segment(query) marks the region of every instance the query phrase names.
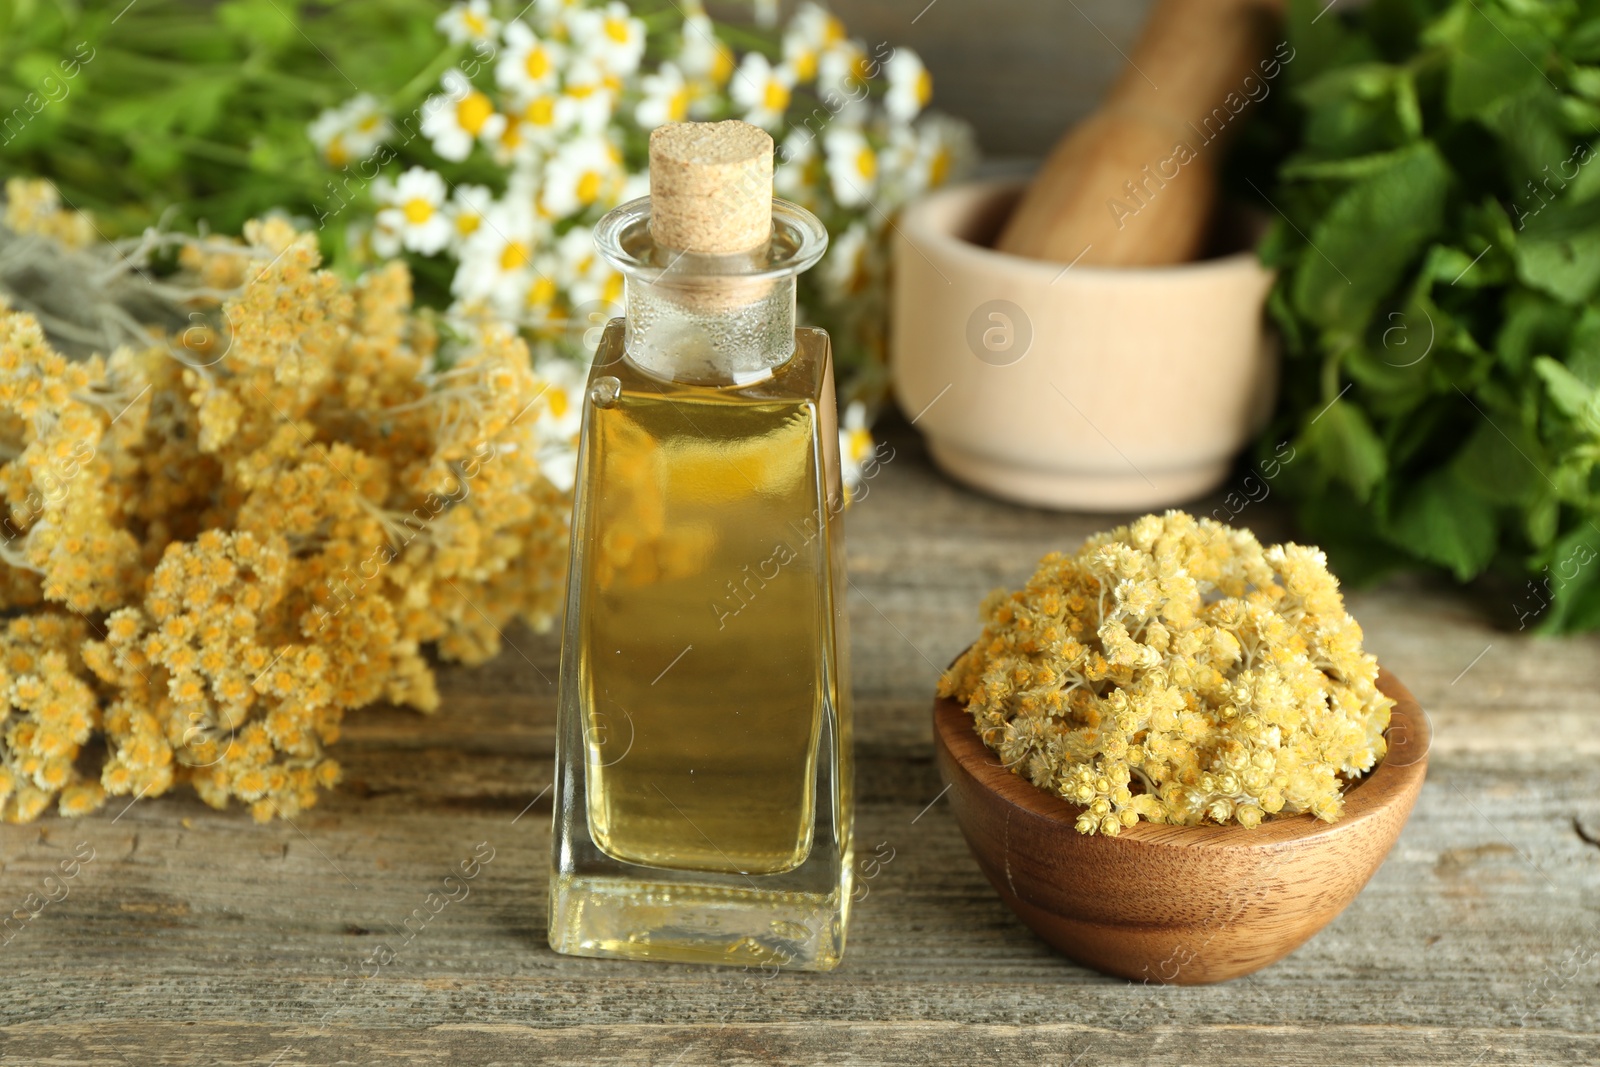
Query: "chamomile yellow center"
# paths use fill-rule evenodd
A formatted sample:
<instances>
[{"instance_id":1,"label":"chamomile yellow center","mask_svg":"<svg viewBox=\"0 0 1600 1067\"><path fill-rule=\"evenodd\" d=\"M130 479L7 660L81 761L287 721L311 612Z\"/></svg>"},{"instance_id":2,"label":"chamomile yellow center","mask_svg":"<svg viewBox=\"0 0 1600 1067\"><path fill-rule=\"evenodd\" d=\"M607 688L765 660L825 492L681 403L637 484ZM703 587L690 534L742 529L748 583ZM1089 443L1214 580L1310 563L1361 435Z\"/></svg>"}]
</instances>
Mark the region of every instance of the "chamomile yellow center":
<instances>
[{"instance_id":1,"label":"chamomile yellow center","mask_svg":"<svg viewBox=\"0 0 1600 1067\"><path fill-rule=\"evenodd\" d=\"M872 438L869 431L862 429L855 429L850 431L848 437L847 450L850 460L854 464L859 465L871 450L872 446Z\"/></svg>"},{"instance_id":2,"label":"chamomile yellow center","mask_svg":"<svg viewBox=\"0 0 1600 1067\"><path fill-rule=\"evenodd\" d=\"M499 260L500 268L507 272L518 269L526 265L530 259L530 250L526 243L518 241L508 241L502 250Z\"/></svg>"},{"instance_id":3,"label":"chamomile yellow center","mask_svg":"<svg viewBox=\"0 0 1600 1067\"><path fill-rule=\"evenodd\" d=\"M426 199L421 197L414 197L407 200L402 206L402 210L408 224L413 225L422 225L431 219L435 210L434 205Z\"/></svg>"},{"instance_id":4,"label":"chamomile yellow center","mask_svg":"<svg viewBox=\"0 0 1600 1067\"><path fill-rule=\"evenodd\" d=\"M542 127L553 125L555 101L552 96L543 96L530 101L524 109L523 116L524 120L531 124Z\"/></svg>"},{"instance_id":5,"label":"chamomile yellow center","mask_svg":"<svg viewBox=\"0 0 1600 1067\"><path fill-rule=\"evenodd\" d=\"M768 79L763 96L763 105L767 110L780 113L786 109L789 103L791 94L789 88L776 79Z\"/></svg>"},{"instance_id":6,"label":"chamomile yellow center","mask_svg":"<svg viewBox=\"0 0 1600 1067\"><path fill-rule=\"evenodd\" d=\"M576 184L576 196L582 204L592 204L599 196L603 180L599 172L592 170L584 172L579 178Z\"/></svg>"},{"instance_id":7,"label":"chamomile yellow center","mask_svg":"<svg viewBox=\"0 0 1600 1067\"><path fill-rule=\"evenodd\" d=\"M875 179L878 167L876 155L870 147L864 146L856 154L855 165L857 170L861 177L869 182Z\"/></svg>"},{"instance_id":8,"label":"chamomile yellow center","mask_svg":"<svg viewBox=\"0 0 1600 1067\"><path fill-rule=\"evenodd\" d=\"M457 122L463 130L474 136L478 135L494 112L493 105L487 96L480 92L471 92L457 104Z\"/></svg>"},{"instance_id":9,"label":"chamomile yellow center","mask_svg":"<svg viewBox=\"0 0 1600 1067\"><path fill-rule=\"evenodd\" d=\"M532 281L527 292L527 302L530 306L537 307L547 306L553 302L557 293L555 285L549 278L541 274Z\"/></svg>"}]
</instances>

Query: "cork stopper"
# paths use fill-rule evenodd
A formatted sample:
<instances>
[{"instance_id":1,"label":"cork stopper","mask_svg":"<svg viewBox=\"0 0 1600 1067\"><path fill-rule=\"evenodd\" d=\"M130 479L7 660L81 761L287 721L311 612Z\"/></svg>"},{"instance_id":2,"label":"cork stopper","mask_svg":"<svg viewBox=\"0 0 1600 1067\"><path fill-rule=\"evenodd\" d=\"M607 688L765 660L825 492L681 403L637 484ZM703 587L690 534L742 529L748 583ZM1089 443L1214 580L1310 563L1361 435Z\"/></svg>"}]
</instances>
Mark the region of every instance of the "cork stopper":
<instances>
[{"instance_id":1,"label":"cork stopper","mask_svg":"<svg viewBox=\"0 0 1600 1067\"><path fill-rule=\"evenodd\" d=\"M769 242L772 231L773 138L764 130L743 122L733 120L711 123L671 123L653 129L649 141L651 207L650 230L655 241L664 248L700 254L727 254L751 251Z\"/></svg>"}]
</instances>

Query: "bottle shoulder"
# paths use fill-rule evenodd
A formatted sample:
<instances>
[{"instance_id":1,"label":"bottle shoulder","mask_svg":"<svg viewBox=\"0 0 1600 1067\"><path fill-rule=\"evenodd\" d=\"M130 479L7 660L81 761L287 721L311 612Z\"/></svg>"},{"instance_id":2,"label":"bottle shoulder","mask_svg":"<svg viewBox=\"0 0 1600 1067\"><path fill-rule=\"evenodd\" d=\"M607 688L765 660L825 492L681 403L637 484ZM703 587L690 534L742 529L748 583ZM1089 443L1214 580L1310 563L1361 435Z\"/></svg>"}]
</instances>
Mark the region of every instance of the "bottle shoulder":
<instances>
[{"instance_id":1,"label":"bottle shoulder","mask_svg":"<svg viewBox=\"0 0 1600 1067\"><path fill-rule=\"evenodd\" d=\"M615 378L622 394L652 394L679 401L735 404L803 400L832 400L831 339L824 329L801 326L795 330L795 350L792 356L759 380L743 384L711 385L677 381L649 373L626 355L624 322L618 318L607 325L588 376L591 390L601 378Z\"/></svg>"}]
</instances>

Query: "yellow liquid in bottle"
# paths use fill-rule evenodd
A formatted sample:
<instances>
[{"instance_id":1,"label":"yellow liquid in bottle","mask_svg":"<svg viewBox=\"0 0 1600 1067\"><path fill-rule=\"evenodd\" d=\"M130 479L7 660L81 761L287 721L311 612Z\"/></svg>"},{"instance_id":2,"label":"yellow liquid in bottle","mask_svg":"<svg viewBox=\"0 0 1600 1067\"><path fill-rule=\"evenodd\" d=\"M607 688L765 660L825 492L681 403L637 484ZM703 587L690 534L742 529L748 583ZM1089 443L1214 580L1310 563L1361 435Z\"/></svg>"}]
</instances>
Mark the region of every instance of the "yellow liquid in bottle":
<instances>
[{"instance_id":1,"label":"yellow liquid in bottle","mask_svg":"<svg viewBox=\"0 0 1600 1067\"><path fill-rule=\"evenodd\" d=\"M633 377L625 368L622 394L612 405L590 409L587 516L577 535L591 539L583 554L580 670L588 770L588 821L595 844L617 860L657 867L750 874L779 873L800 866L811 850L819 727L828 692L822 644L830 635L828 524L819 493L815 403L806 397L677 387Z\"/></svg>"}]
</instances>

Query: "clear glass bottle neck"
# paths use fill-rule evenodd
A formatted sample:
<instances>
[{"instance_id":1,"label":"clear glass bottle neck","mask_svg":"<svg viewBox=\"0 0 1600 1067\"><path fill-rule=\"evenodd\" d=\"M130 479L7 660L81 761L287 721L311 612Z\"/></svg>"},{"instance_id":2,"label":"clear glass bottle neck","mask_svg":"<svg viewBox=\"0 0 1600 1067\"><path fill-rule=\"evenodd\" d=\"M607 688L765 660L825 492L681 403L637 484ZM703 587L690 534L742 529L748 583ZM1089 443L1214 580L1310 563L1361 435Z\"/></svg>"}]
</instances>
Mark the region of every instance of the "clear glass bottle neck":
<instances>
[{"instance_id":1,"label":"clear glass bottle neck","mask_svg":"<svg viewBox=\"0 0 1600 1067\"><path fill-rule=\"evenodd\" d=\"M796 205L774 199L773 238L761 248L726 256L677 251L657 245L649 230L649 198L643 198L617 208L598 223L595 237L600 253L624 275L626 287L625 350L628 359L651 375L676 381L712 385L743 385L764 379L793 355L796 308L796 276L819 259L826 246L827 233L815 216Z\"/></svg>"}]
</instances>

